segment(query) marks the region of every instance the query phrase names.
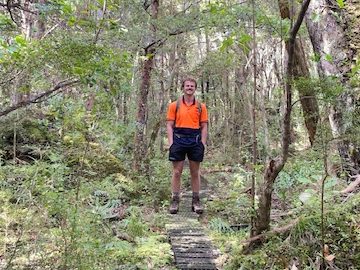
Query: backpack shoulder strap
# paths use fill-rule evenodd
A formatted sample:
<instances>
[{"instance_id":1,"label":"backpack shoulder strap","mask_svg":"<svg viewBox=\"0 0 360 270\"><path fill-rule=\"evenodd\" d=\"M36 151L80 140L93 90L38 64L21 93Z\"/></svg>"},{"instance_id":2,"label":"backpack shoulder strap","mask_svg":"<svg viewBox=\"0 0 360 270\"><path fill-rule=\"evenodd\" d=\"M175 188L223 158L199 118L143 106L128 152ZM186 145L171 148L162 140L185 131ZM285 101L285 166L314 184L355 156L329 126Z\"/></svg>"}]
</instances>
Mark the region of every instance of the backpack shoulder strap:
<instances>
[{"instance_id":1,"label":"backpack shoulder strap","mask_svg":"<svg viewBox=\"0 0 360 270\"><path fill-rule=\"evenodd\" d=\"M176 127L176 125L177 113L180 107L181 98L178 98L178 100L176 102L175 116L174 127Z\"/></svg>"},{"instance_id":2,"label":"backpack shoulder strap","mask_svg":"<svg viewBox=\"0 0 360 270\"><path fill-rule=\"evenodd\" d=\"M201 117L202 109L202 105L200 101L197 101L197 102L198 111L200 115Z\"/></svg>"},{"instance_id":3,"label":"backpack shoulder strap","mask_svg":"<svg viewBox=\"0 0 360 270\"><path fill-rule=\"evenodd\" d=\"M201 127L201 117L202 109L202 105L200 101L197 101L197 106L199 114L199 127Z\"/></svg>"}]
</instances>

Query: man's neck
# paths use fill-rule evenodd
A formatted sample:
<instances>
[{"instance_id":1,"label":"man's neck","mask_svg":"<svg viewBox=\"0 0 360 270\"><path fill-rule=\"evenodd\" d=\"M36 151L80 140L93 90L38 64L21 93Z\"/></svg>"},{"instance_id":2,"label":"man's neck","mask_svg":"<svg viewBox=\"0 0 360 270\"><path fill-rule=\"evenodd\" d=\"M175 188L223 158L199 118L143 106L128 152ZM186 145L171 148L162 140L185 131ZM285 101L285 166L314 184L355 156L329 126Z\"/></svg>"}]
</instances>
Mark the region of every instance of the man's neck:
<instances>
[{"instance_id":1,"label":"man's neck","mask_svg":"<svg viewBox=\"0 0 360 270\"><path fill-rule=\"evenodd\" d=\"M194 102L195 98L195 96L193 95L183 95L183 99L185 103L190 104Z\"/></svg>"}]
</instances>

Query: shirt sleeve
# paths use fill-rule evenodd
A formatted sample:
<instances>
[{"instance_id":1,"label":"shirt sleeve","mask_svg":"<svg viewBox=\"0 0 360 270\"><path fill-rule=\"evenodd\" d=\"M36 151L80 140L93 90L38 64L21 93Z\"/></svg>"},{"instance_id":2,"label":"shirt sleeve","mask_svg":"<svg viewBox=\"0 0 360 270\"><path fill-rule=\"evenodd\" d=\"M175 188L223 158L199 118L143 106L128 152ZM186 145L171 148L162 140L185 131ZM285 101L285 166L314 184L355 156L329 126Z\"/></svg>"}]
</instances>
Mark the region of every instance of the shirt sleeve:
<instances>
[{"instance_id":1,"label":"shirt sleeve","mask_svg":"<svg viewBox=\"0 0 360 270\"><path fill-rule=\"evenodd\" d=\"M169 121L175 121L175 119L176 103L172 102L168 107L167 116L166 120Z\"/></svg>"},{"instance_id":2,"label":"shirt sleeve","mask_svg":"<svg viewBox=\"0 0 360 270\"><path fill-rule=\"evenodd\" d=\"M205 104L202 103L201 106L201 116L200 120L201 124L203 122L208 122L208 114L207 109L205 105Z\"/></svg>"}]
</instances>

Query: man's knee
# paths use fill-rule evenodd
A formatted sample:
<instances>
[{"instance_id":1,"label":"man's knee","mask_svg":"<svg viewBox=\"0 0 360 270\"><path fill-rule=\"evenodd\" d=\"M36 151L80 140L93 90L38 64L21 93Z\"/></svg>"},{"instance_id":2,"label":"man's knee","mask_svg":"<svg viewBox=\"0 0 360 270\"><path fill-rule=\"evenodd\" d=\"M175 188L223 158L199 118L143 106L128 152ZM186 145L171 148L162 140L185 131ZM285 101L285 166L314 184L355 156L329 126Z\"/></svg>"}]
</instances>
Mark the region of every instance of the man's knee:
<instances>
[{"instance_id":1,"label":"man's knee","mask_svg":"<svg viewBox=\"0 0 360 270\"><path fill-rule=\"evenodd\" d=\"M180 178L182 173L182 170L180 169L175 168L174 167L173 174L175 178Z\"/></svg>"}]
</instances>

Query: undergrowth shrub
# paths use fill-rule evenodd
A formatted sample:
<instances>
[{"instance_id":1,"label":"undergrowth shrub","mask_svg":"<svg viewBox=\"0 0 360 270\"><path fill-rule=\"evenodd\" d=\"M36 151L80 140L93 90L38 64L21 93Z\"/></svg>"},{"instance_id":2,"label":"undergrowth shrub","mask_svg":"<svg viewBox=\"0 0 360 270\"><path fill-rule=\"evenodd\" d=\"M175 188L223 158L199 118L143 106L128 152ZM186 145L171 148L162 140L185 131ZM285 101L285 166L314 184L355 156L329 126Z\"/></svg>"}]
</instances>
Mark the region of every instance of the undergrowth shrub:
<instances>
[{"instance_id":1,"label":"undergrowth shrub","mask_svg":"<svg viewBox=\"0 0 360 270\"><path fill-rule=\"evenodd\" d=\"M250 198L245 191L247 186L249 183L249 174L243 170L239 170L235 173L231 174L217 174L216 177L212 176L208 178L209 183L216 192L211 200L207 201L207 212L210 217L215 216L222 219L230 224L249 223L252 209L250 205Z\"/></svg>"},{"instance_id":2,"label":"undergrowth shrub","mask_svg":"<svg viewBox=\"0 0 360 270\"><path fill-rule=\"evenodd\" d=\"M231 259L227 265L226 269L283 269L291 266L295 263L299 269L318 269L322 254L321 235L320 229L321 225L321 219L319 211L313 208L304 211L297 224L287 233L280 235L275 235L268 238L266 243L260 249L255 251L251 254L244 255L241 248L234 248L232 252ZM360 219L360 195L356 194L348 201L343 204L336 205L332 204L326 207L325 218L325 244L328 245L330 254L335 255L335 259L330 262L339 269L351 269L355 270L360 264L360 233L359 229ZM330 261L325 260L329 266Z\"/></svg>"}]
</instances>

